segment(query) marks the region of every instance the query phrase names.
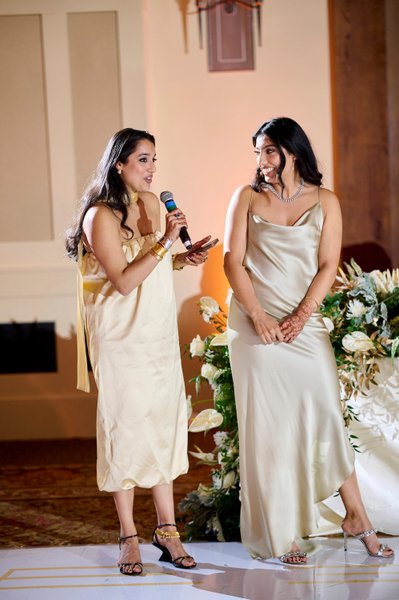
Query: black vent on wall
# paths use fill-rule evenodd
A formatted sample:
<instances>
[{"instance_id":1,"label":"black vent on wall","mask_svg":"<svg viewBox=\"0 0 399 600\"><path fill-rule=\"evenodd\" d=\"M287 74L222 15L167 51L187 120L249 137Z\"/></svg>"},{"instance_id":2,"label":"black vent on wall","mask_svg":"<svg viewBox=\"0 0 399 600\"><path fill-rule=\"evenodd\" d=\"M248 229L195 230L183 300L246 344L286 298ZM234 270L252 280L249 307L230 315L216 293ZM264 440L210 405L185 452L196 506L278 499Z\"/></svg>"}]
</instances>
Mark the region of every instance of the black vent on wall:
<instances>
[{"instance_id":1,"label":"black vent on wall","mask_svg":"<svg viewBox=\"0 0 399 600\"><path fill-rule=\"evenodd\" d=\"M32 322L30 323L22 323L0 324L0 347L2 358L0 361L0 373L5 374L24 373L53 372L57 372L55 322Z\"/></svg>"}]
</instances>

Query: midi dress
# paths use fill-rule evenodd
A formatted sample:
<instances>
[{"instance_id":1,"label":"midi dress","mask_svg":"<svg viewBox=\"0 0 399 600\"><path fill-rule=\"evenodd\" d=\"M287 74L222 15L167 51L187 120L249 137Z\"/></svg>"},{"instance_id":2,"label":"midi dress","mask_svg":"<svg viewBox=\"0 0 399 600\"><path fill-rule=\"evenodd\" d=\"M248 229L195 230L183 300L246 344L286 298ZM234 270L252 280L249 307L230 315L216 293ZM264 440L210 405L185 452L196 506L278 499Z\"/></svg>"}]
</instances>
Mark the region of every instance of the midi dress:
<instances>
[{"instance_id":1,"label":"midi dress","mask_svg":"<svg viewBox=\"0 0 399 600\"><path fill-rule=\"evenodd\" d=\"M339 383L334 355L327 330L319 310L312 313L299 336L291 343L263 344L256 332L252 320L233 294L230 304L228 322L228 341L238 418L240 453L241 515L240 531L243 543L252 557L266 558L277 557L289 551L294 540L300 545L304 537L316 532L318 514L317 503L331 496L351 473L354 467L354 455L342 418ZM291 313L303 298L318 270L318 253L323 224L322 206L317 202L291 226L273 224L249 210L248 215L247 249L243 263L263 309L278 320Z\"/></svg>"},{"instance_id":2,"label":"midi dress","mask_svg":"<svg viewBox=\"0 0 399 600\"><path fill-rule=\"evenodd\" d=\"M77 330L78 352L78 388L89 392L89 381L86 361L85 338L98 392L97 410L97 482L100 490L112 492L132 489L136 486L146 488L169 483L188 470L187 443L187 407L178 336L176 304L173 283L173 267L170 252L139 285L125 297L114 288L92 252L83 253L81 244L78 259L78 315ZM129 263L145 255L162 236L157 232L129 240L121 240L122 248Z\"/></svg>"}]
</instances>

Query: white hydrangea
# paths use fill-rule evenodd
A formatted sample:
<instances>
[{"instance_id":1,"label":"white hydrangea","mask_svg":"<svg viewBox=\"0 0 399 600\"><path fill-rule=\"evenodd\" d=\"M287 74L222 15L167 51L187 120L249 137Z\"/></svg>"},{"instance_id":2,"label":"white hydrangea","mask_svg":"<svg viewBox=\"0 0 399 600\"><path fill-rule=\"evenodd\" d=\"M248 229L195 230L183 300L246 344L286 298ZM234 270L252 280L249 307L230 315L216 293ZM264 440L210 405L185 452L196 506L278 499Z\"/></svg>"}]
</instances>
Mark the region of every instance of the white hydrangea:
<instances>
[{"instance_id":1,"label":"white hydrangea","mask_svg":"<svg viewBox=\"0 0 399 600\"><path fill-rule=\"evenodd\" d=\"M216 445L217 446L221 446L229 436L229 434L225 431L218 431L214 434L213 438Z\"/></svg>"}]
</instances>

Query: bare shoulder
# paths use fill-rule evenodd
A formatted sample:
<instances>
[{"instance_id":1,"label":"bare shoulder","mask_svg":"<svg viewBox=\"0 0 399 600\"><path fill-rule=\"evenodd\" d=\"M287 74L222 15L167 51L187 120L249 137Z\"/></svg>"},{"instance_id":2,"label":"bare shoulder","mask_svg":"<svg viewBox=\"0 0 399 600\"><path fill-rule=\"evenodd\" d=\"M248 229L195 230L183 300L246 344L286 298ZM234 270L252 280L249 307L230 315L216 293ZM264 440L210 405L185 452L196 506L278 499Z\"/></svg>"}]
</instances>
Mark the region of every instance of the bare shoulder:
<instances>
[{"instance_id":1,"label":"bare shoulder","mask_svg":"<svg viewBox=\"0 0 399 600\"><path fill-rule=\"evenodd\" d=\"M103 224L103 223L118 224L119 221L117 216L113 210L109 206L104 203L98 202L89 208L84 218L83 223L89 225L100 223Z\"/></svg>"},{"instance_id":2,"label":"bare shoulder","mask_svg":"<svg viewBox=\"0 0 399 600\"><path fill-rule=\"evenodd\" d=\"M251 197L254 192L250 185L246 184L248 185L243 185L238 187L233 193L230 204L231 207L240 210L248 210L249 205Z\"/></svg>"},{"instance_id":3,"label":"bare shoulder","mask_svg":"<svg viewBox=\"0 0 399 600\"><path fill-rule=\"evenodd\" d=\"M159 206L160 201L158 198L154 193L147 191L142 191L144 192L139 192L139 199L140 199L147 205L153 207L157 206L158 208Z\"/></svg>"},{"instance_id":4,"label":"bare shoulder","mask_svg":"<svg viewBox=\"0 0 399 600\"><path fill-rule=\"evenodd\" d=\"M329 214L340 213L340 205L339 200L335 193L328 189L320 187L319 196L320 201L323 212L325 216Z\"/></svg>"}]
</instances>

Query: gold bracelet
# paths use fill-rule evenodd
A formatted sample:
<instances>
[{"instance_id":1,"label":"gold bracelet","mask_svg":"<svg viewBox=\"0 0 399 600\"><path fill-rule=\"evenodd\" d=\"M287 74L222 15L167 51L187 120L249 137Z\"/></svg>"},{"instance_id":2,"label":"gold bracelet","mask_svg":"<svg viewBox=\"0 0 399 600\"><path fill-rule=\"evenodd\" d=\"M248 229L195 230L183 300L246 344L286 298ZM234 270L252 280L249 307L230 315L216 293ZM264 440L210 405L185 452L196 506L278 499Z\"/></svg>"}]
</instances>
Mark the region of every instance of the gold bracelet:
<instances>
[{"instance_id":1,"label":"gold bracelet","mask_svg":"<svg viewBox=\"0 0 399 600\"><path fill-rule=\"evenodd\" d=\"M181 271L184 267L184 265L183 264L177 265L176 260L178 253L177 253L172 256L173 268L173 270Z\"/></svg>"},{"instance_id":2,"label":"gold bracelet","mask_svg":"<svg viewBox=\"0 0 399 600\"><path fill-rule=\"evenodd\" d=\"M168 251L161 243L157 242L149 251L149 253L156 257L158 261L161 261Z\"/></svg>"}]
</instances>

